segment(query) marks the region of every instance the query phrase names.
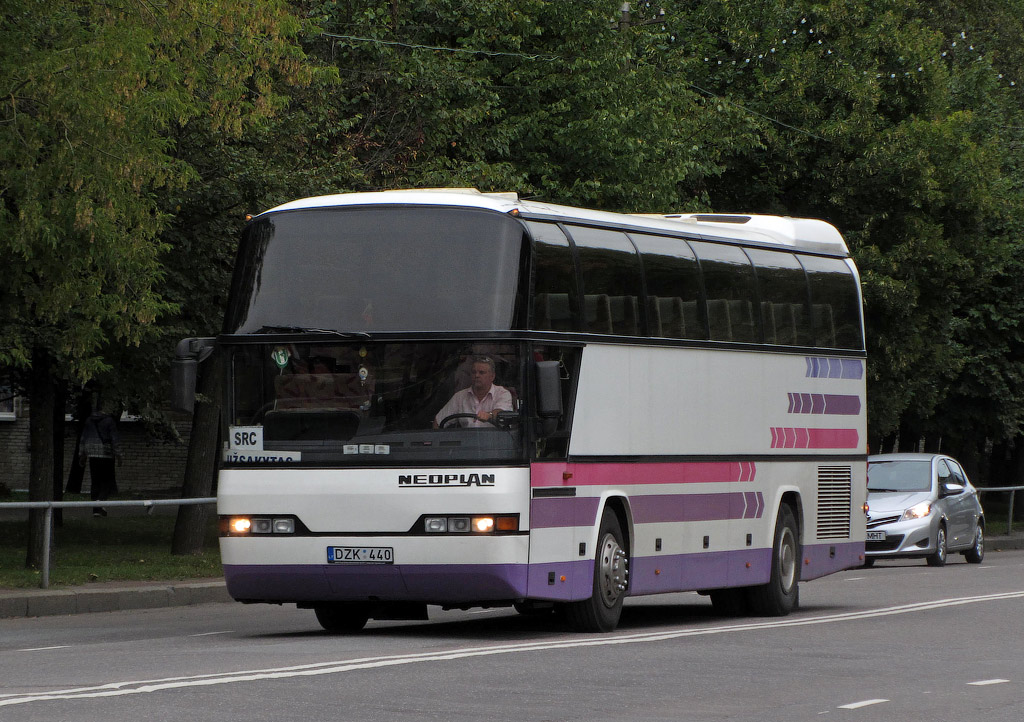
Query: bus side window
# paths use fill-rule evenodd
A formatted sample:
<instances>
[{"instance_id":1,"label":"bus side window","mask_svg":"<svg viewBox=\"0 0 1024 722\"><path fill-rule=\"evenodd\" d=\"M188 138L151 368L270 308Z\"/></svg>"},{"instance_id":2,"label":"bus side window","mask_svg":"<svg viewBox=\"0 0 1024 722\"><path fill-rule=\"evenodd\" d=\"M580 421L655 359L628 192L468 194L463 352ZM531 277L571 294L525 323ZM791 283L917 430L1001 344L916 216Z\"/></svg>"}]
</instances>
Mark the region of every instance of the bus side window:
<instances>
[{"instance_id":1,"label":"bus side window","mask_svg":"<svg viewBox=\"0 0 1024 722\"><path fill-rule=\"evenodd\" d=\"M575 266L568 239L556 224L528 221L527 226L534 241L533 250L533 273L534 279L532 327L536 330L547 331L573 331L579 307Z\"/></svg>"},{"instance_id":2,"label":"bus side window","mask_svg":"<svg viewBox=\"0 0 1024 722\"><path fill-rule=\"evenodd\" d=\"M812 337L808 311L808 288L806 275L796 256L790 253L749 248L745 251L754 264L761 303L761 314L766 344L812 346Z\"/></svg>"},{"instance_id":3,"label":"bus side window","mask_svg":"<svg viewBox=\"0 0 1024 722\"><path fill-rule=\"evenodd\" d=\"M706 296L711 336L712 340L758 343L762 341L760 313L754 314L754 308L760 308L753 268L749 259L739 247L693 241L692 245L699 259Z\"/></svg>"},{"instance_id":4,"label":"bus side window","mask_svg":"<svg viewBox=\"0 0 1024 722\"><path fill-rule=\"evenodd\" d=\"M642 295L642 283L639 257L630 239L622 232L573 225L568 230L577 248L583 287L585 317L584 332L629 336L639 335L642 327L638 302Z\"/></svg>"},{"instance_id":5,"label":"bus side window","mask_svg":"<svg viewBox=\"0 0 1024 722\"><path fill-rule=\"evenodd\" d=\"M856 277L844 259L807 256L801 256L800 260L807 272L810 289L811 315L816 345L824 347L861 350L864 346L861 330L859 290Z\"/></svg>"},{"instance_id":6,"label":"bus side window","mask_svg":"<svg viewBox=\"0 0 1024 722\"><path fill-rule=\"evenodd\" d=\"M656 337L687 339L707 339L708 333L702 310L700 273L695 256L684 239L642 234L629 234L641 253L647 294L647 312L649 324L649 335Z\"/></svg>"}]
</instances>

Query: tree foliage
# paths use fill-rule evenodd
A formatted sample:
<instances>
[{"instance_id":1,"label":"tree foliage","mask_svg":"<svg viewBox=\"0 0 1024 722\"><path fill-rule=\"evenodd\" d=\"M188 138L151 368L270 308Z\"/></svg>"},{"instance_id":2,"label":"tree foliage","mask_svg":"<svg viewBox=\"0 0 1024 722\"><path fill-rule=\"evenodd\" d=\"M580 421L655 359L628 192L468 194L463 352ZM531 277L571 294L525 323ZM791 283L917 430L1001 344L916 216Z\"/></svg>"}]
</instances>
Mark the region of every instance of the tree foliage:
<instances>
[{"instance_id":1,"label":"tree foliage","mask_svg":"<svg viewBox=\"0 0 1024 722\"><path fill-rule=\"evenodd\" d=\"M27 368L36 348L46 349L61 374L84 379L104 371L139 409L159 396L172 338L217 332L242 215L303 195L403 187L472 186L583 206L625 211L749 211L825 218L844 231L862 273L869 349L869 430L874 443L931 439L968 453L1019 440L1024 422L1024 305L1021 300L1022 87L1024 0L699 0L633 1L628 16L611 0L303 0L242 5L238 0L182 0L167 4L10 1L4 9L0 50L0 88L4 92L0 243L11 270L0 281L0 366Z\"/></svg>"}]
</instances>

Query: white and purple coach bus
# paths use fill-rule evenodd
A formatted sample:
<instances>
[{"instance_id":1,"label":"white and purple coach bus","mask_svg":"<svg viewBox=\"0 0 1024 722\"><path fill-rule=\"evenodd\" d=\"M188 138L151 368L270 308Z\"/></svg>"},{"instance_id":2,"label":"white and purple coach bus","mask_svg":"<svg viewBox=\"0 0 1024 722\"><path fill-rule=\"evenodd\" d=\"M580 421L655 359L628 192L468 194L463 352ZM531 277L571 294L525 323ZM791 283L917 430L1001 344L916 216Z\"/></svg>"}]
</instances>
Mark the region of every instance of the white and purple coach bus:
<instances>
[{"instance_id":1,"label":"white and purple coach bus","mask_svg":"<svg viewBox=\"0 0 1024 722\"><path fill-rule=\"evenodd\" d=\"M625 596L700 590L723 612L782 616L797 606L799 582L862 564L865 538L866 449L864 341L859 278L840 233L823 221L752 215L629 215L583 210L463 189L344 194L293 201L254 217L243 232L223 333L215 341L225 373L224 445L218 492L222 561L230 595L245 603L291 603L313 610L325 630L360 630L368 619L426 619L427 604L451 608L511 605L525 614L562 609L571 628L607 632L617 626ZM493 408L483 424L464 412L437 417L456 392L468 393L477 372L508 393L503 408ZM213 340L187 339L180 345L175 390L186 407L194 396L194 356Z\"/></svg>"}]
</instances>

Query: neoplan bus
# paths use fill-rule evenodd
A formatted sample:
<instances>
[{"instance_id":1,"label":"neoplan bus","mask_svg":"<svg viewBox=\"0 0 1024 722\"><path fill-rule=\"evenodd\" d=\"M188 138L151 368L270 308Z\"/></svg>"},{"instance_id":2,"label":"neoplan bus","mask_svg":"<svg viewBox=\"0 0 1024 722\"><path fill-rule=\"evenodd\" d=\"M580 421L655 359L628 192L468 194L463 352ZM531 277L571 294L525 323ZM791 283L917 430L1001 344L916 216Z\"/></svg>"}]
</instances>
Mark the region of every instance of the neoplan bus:
<instances>
[{"instance_id":1,"label":"neoplan bus","mask_svg":"<svg viewBox=\"0 0 1024 722\"><path fill-rule=\"evenodd\" d=\"M798 583L861 564L864 559L866 466L864 339L859 277L840 233L823 221L751 215L625 215L523 201L512 195L455 189L336 195L293 201L252 218L241 239L223 332L217 339L184 339L175 366L177 406L188 409L194 400L196 358L216 346L225 372L224 445L218 492L222 559L228 590L237 601L310 607L325 630L360 630L369 619L426 619L427 605L455 608L512 605L523 614L560 610L573 629L608 632L617 626L625 597L698 589L722 612L785 615L798 604ZM436 416L482 360L510 400L483 424Z\"/></svg>"}]
</instances>

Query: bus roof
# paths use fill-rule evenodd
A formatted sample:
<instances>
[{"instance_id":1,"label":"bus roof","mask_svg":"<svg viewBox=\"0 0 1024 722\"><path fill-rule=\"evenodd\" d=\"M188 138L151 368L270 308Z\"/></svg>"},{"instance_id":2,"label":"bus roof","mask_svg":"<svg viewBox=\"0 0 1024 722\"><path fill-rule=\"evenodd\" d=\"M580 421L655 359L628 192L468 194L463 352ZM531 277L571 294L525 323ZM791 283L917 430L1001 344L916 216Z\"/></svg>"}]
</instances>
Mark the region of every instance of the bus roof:
<instances>
[{"instance_id":1,"label":"bus roof","mask_svg":"<svg viewBox=\"0 0 1024 722\"><path fill-rule=\"evenodd\" d=\"M848 248L838 229L822 220L751 214L627 214L597 211L519 199L517 193L483 193L473 188L432 188L328 195L295 200L271 209L265 213L293 210L375 205L420 205L457 206L490 210L526 218L540 218L615 226L636 231L682 233L709 239L737 242L747 242L844 257L849 255Z\"/></svg>"}]
</instances>

